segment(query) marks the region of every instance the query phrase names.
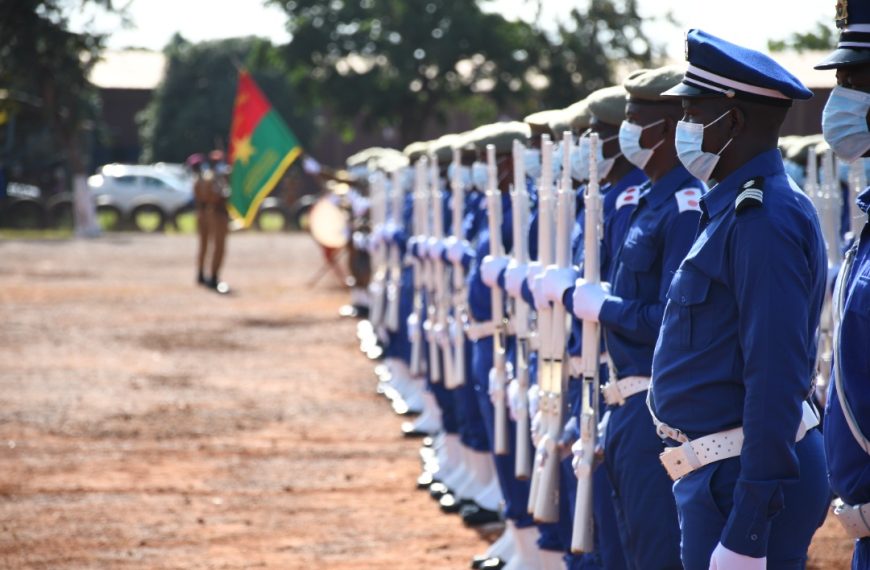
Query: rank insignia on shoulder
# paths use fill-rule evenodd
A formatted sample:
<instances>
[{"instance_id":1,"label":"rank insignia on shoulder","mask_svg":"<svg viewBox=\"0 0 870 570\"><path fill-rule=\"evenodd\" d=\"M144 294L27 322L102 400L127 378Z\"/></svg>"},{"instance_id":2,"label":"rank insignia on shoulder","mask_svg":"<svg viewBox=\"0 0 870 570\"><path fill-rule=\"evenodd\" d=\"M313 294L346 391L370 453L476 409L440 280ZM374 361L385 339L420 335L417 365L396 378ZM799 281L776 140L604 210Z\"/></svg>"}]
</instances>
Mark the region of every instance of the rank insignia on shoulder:
<instances>
[{"instance_id":1,"label":"rank insignia on shoulder","mask_svg":"<svg viewBox=\"0 0 870 570\"><path fill-rule=\"evenodd\" d=\"M699 188L684 188L674 194L678 207L678 211L681 213L685 211L701 211L700 204L700 200L703 195L703 191Z\"/></svg>"},{"instance_id":2,"label":"rank insignia on shoulder","mask_svg":"<svg viewBox=\"0 0 870 570\"><path fill-rule=\"evenodd\" d=\"M631 186L619 194L617 198L615 207L617 210L626 205L636 205L638 202L640 192L638 186Z\"/></svg>"},{"instance_id":3,"label":"rank insignia on shoulder","mask_svg":"<svg viewBox=\"0 0 870 570\"><path fill-rule=\"evenodd\" d=\"M756 177L747 181L743 184L735 201L735 210L738 214L747 209L754 207L759 207L763 205L763 193L764 177Z\"/></svg>"}]
</instances>

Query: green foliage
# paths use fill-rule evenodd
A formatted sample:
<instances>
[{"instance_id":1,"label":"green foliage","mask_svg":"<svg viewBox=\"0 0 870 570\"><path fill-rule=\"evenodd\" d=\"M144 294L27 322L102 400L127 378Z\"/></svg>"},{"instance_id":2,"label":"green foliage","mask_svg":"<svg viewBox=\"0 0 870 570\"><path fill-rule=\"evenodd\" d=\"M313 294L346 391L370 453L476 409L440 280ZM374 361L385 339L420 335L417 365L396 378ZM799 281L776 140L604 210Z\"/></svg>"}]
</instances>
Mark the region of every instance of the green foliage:
<instances>
[{"instance_id":1,"label":"green foliage","mask_svg":"<svg viewBox=\"0 0 870 570\"><path fill-rule=\"evenodd\" d=\"M194 152L206 152L212 148L226 148L237 84L238 66L242 65L247 68L272 104L304 144L311 132L311 119L306 117L307 108L293 84L301 79L287 70L282 59L274 46L266 40L252 37L221 40L192 44L176 34L165 49L167 60L166 74L149 105L139 117L140 131L143 143L143 160L147 162L157 161L180 162Z\"/></svg>"},{"instance_id":2,"label":"green foliage","mask_svg":"<svg viewBox=\"0 0 870 570\"><path fill-rule=\"evenodd\" d=\"M780 52L790 50L794 50L798 52L817 50L822 51L833 50L836 46L838 37L834 30L830 26L823 22L817 22L814 30L802 33L793 33L789 39L783 40L768 40L768 49L772 52Z\"/></svg>"}]
</instances>

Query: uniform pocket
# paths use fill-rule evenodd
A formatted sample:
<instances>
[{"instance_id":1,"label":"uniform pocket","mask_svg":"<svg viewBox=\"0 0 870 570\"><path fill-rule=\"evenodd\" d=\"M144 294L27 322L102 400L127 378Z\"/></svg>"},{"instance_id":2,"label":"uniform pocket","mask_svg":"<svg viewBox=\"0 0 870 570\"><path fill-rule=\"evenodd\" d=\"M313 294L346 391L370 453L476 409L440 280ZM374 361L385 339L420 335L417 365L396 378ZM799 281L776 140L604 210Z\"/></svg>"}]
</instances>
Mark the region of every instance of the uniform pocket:
<instances>
[{"instance_id":1,"label":"uniform pocket","mask_svg":"<svg viewBox=\"0 0 870 570\"><path fill-rule=\"evenodd\" d=\"M685 265L676 271L666 296L678 311L678 324L677 329L679 336L677 343L681 349L696 349L706 347L712 340L712 324L709 319L704 319L703 304L707 299L711 285L710 278Z\"/></svg>"}]
</instances>

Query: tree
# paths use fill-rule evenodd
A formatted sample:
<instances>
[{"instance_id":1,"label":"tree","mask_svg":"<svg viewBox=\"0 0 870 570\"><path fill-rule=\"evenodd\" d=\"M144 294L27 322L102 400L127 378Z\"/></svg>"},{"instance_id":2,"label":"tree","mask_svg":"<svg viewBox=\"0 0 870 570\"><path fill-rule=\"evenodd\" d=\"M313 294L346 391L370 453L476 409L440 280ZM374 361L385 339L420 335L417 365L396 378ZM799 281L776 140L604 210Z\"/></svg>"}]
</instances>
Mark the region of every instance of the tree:
<instances>
[{"instance_id":1,"label":"tree","mask_svg":"<svg viewBox=\"0 0 870 570\"><path fill-rule=\"evenodd\" d=\"M793 33L789 39L783 40L768 40L768 49L772 52L780 52L788 50L794 50L800 52L807 50L826 51L834 49L837 43L837 35L833 29L825 23L820 21L816 23L814 30L802 33Z\"/></svg>"},{"instance_id":2,"label":"tree","mask_svg":"<svg viewBox=\"0 0 870 570\"><path fill-rule=\"evenodd\" d=\"M252 74L271 102L302 142L308 141L312 128L307 106L294 88L294 82L300 81L299 75L287 70L283 60L269 41L257 38L237 38L192 44L177 34L164 50L167 57L167 71L152 100L139 117L140 131L143 142L143 160L180 162L193 153L226 146L230 126L239 66L244 65Z\"/></svg>"}]
</instances>

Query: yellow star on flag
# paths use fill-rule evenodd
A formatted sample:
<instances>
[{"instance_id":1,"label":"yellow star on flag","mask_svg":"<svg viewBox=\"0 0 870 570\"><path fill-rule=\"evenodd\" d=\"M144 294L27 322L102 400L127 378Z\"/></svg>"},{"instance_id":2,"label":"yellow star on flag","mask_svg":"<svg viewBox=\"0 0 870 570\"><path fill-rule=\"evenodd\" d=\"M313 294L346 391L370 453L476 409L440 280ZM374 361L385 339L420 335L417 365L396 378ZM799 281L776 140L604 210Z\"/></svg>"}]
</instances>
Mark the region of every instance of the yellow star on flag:
<instances>
[{"instance_id":1,"label":"yellow star on flag","mask_svg":"<svg viewBox=\"0 0 870 570\"><path fill-rule=\"evenodd\" d=\"M250 135L233 140L234 158L235 162L241 161L246 167L251 157L255 153L256 149L251 145L251 136Z\"/></svg>"}]
</instances>

